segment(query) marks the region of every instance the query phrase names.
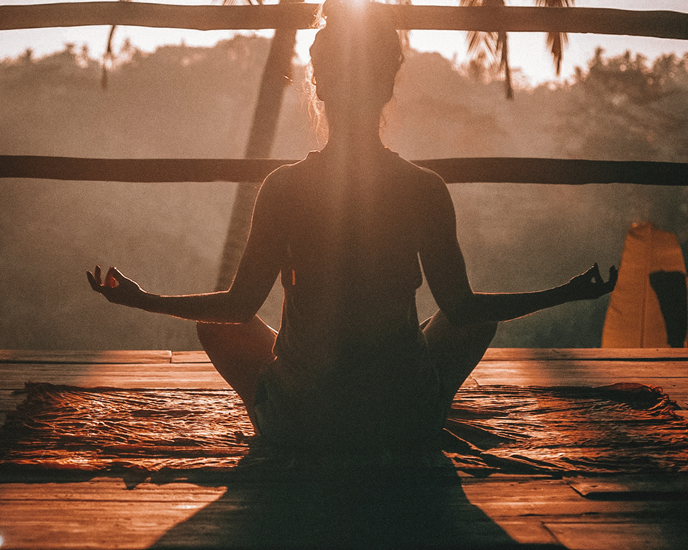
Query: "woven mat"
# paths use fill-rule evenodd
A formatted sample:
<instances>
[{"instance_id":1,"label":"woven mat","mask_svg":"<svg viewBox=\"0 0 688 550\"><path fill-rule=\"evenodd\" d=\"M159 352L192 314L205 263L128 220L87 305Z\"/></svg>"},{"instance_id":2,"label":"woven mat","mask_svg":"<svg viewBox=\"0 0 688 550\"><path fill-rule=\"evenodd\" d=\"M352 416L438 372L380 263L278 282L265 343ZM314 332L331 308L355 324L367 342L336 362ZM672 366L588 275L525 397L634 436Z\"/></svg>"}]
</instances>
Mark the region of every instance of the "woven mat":
<instances>
[{"instance_id":1,"label":"woven mat","mask_svg":"<svg viewBox=\"0 0 688 550\"><path fill-rule=\"evenodd\" d=\"M630 383L598 388L545 388L502 386L486 386L462 389L457 395L445 430L443 464L476 476L504 473L548 474L556 476L580 474L662 473L688 471L688 423L673 412L678 408L660 389ZM84 388L43 384L26 384L27 399L8 417L0 432L0 471L31 470L97 472L225 472L236 469L237 464L266 463L243 407L232 390L137 390L109 388ZM398 457L387 456L386 465L404 464ZM337 468L350 458L336 457Z\"/></svg>"}]
</instances>

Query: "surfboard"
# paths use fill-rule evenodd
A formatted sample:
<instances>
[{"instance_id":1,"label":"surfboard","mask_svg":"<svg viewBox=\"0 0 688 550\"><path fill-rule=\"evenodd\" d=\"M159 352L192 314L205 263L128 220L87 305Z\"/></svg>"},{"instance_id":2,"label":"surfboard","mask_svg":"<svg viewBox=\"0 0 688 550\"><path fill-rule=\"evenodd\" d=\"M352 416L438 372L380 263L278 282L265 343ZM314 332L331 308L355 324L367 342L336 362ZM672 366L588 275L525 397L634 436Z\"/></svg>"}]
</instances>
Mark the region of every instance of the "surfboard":
<instances>
[{"instance_id":1,"label":"surfboard","mask_svg":"<svg viewBox=\"0 0 688 550\"><path fill-rule=\"evenodd\" d=\"M619 272L618 282L611 296L605 319L602 338L602 347L615 348L670 348L666 319L669 319L669 328L675 347L685 347L685 330L687 301L686 294L686 271L683 254L677 238L673 233L660 229L647 222L633 224L626 235ZM661 307L658 293L662 301Z\"/></svg>"}]
</instances>

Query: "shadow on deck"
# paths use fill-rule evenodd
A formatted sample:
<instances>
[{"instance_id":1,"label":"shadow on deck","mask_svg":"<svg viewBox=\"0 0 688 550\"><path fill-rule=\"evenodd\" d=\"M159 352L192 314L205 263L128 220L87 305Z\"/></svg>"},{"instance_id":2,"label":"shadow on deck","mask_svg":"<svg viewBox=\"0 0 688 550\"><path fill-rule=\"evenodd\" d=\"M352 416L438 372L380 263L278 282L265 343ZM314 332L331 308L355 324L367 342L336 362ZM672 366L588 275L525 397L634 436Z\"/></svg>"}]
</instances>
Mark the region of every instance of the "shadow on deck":
<instances>
[{"instance_id":1,"label":"shadow on deck","mask_svg":"<svg viewBox=\"0 0 688 550\"><path fill-rule=\"evenodd\" d=\"M461 476L431 476L400 472L337 473L325 478L290 479L221 477L214 480L178 480L168 483L129 483L117 478L95 478L82 481L0 482L0 547L5 548L267 548L282 547L419 548L533 548L608 549L685 548L688 543L684 525L688 510L688 473L668 474L660 477L634 476L558 479L542 476L499 476L483 479ZM11 394L30 380L60 384L138 388L222 388L226 386L201 352L26 352L0 351L0 413L13 409L20 397ZM565 385L593 386L627 381L660 386L685 409L688 404L688 350L558 350L492 349L476 370L468 384Z\"/></svg>"}]
</instances>

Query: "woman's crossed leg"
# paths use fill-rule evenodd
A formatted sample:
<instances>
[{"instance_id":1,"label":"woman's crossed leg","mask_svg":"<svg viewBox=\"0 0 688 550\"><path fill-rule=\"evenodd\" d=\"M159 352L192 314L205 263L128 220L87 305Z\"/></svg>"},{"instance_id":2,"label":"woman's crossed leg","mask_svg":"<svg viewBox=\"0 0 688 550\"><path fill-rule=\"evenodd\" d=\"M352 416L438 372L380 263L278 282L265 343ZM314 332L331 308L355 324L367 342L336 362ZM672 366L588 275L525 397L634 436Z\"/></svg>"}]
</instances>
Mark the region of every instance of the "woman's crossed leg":
<instances>
[{"instance_id":1,"label":"woman's crossed leg","mask_svg":"<svg viewBox=\"0 0 688 550\"><path fill-rule=\"evenodd\" d=\"M241 324L197 323L197 329L199 340L217 371L237 393L244 403L255 428L254 402L260 374L275 358L272 351L277 333L256 315L250 322Z\"/></svg>"}]
</instances>

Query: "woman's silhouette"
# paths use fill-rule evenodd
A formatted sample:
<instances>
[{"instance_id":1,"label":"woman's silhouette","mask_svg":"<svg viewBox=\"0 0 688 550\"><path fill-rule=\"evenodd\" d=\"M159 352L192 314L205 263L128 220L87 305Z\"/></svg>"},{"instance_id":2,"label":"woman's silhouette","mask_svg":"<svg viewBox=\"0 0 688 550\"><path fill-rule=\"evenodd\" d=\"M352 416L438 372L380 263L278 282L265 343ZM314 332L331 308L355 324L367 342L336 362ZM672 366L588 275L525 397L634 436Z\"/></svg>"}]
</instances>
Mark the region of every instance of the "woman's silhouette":
<instances>
[{"instance_id":1,"label":"woman's silhouette","mask_svg":"<svg viewBox=\"0 0 688 550\"><path fill-rule=\"evenodd\" d=\"M329 133L327 145L298 163L278 169L266 178L256 201L248 244L230 290L201 295L163 296L148 293L112 267L102 283L99 267L87 276L93 288L111 302L197 321L200 340L218 371L240 395L258 432L276 446L369 452L384 449L425 449L437 444L453 396L481 358L494 335L497 323L570 301L596 298L613 290L617 271L612 267L608 283L603 281L596 266L559 287L532 293L485 294L472 292L457 238L455 212L445 182L436 174L411 164L383 146L379 136L382 107L391 99L396 75L404 57L395 27L375 4L334 4L329 0L325 5L326 26L319 31L311 48L313 80L318 97L324 104ZM279 274L284 290L281 326L277 334L256 316ZM419 326L414 295L422 280L421 267L440 311Z\"/></svg>"}]
</instances>

